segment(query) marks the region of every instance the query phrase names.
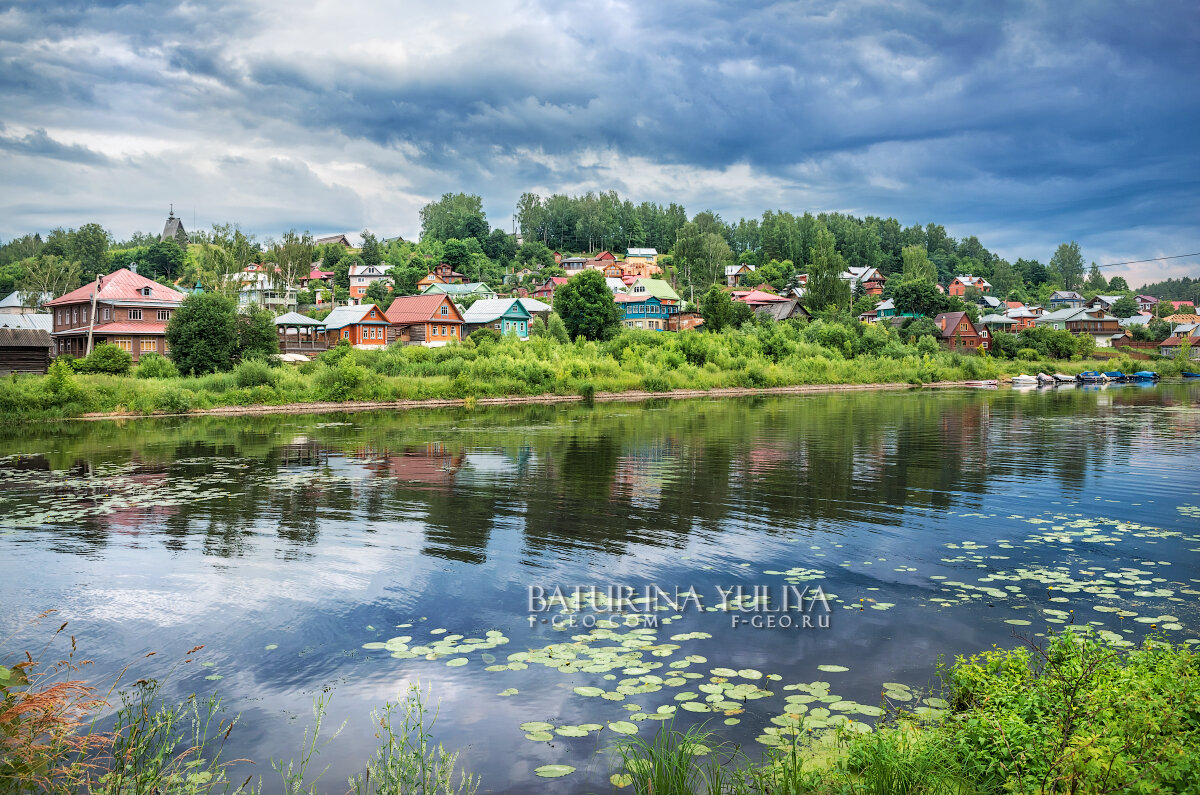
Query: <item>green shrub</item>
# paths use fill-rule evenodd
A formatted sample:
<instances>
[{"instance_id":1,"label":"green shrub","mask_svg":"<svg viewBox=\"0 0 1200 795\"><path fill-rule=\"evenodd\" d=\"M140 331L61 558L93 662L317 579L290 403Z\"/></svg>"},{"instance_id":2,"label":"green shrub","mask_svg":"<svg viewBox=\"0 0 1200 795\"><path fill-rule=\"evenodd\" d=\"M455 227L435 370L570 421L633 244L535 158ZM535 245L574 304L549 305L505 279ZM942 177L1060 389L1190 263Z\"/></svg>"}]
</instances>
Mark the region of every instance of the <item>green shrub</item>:
<instances>
[{"instance_id":1,"label":"green shrub","mask_svg":"<svg viewBox=\"0 0 1200 795\"><path fill-rule=\"evenodd\" d=\"M352 356L344 355L335 366L326 365L319 370L315 378L316 393L320 399L330 401L344 401L352 399L359 395L367 380L368 372L366 368L356 364Z\"/></svg>"},{"instance_id":2,"label":"green shrub","mask_svg":"<svg viewBox=\"0 0 1200 795\"><path fill-rule=\"evenodd\" d=\"M68 362L59 357L51 364L46 377L42 384L44 389L59 403L69 403L80 397L81 391L74 374L73 369Z\"/></svg>"},{"instance_id":3,"label":"green shrub","mask_svg":"<svg viewBox=\"0 0 1200 795\"><path fill-rule=\"evenodd\" d=\"M275 386L277 375L267 363L259 359L248 359L238 364L233 373L236 385L240 388L247 388L259 386Z\"/></svg>"},{"instance_id":4,"label":"green shrub","mask_svg":"<svg viewBox=\"0 0 1200 795\"><path fill-rule=\"evenodd\" d=\"M187 413L192 409L194 396L191 391L171 386L169 386L156 396L154 405L157 410L172 414L182 414Z\"/></svg>"},{"instance_id":5,"label":"green shrub","mask_svg":"<svg viewBox=\"0 0 1200 795\"><path fill-rule=\"evenodd\" d=\"M664 375L656 371L652 371L644 376L642 380L642 388L647 391L652 392L667 392L672 390L671 383Z\"/></svg>"},{"instance_id":6,"label":"green shrub","mask_svg":"<svg viewBox=\"0 0 1200 795\"><path fill-rule=\"evenodd\" d=\"M494 343L499 342L501 338L501 334L494 329L483 327L471 332L471 334L467 337L478 345L485 343Z\"/></svg>"},{"instance_id":7,"label":"green shrub","mask_svg":"<svg viewBox=\"0 0 1200 795\"><path fill-rule=\"evenodd\" d=\"M155 353L149 353L142 355L134 372L135 377L145 379L157 379L176 378L180 375L174 364L167 358Z\"/></svg>"},{"instance_id":8,"label":"green shrub","mask_svg":"<svg viewBox=\"0 0 1200 795\"><path fill-rule=\"evenodd\" d=\"M594 384L587 382L583 382L579 388L579 392L585 402L592 402L594 399L596 390Z\"/></svg>"},{"instance_id":9,"label":"green shrub","mask_svg":"<svg viewBox=\"0 0 1200 795\"><path fill-rule=\"evenodd\" d=\"M1040 358L1037 350L1032 348L1021 348L1017 354L1017 358L1023 361L1035 361Z\"/></svg>"},{"instance_id":10,"label":"green shrub","mask_svg":"<svg viewBox=\"0 0 1200 795\"><path fill-rule=\"evenodd\" d=\"M107 343L95 347L89 356L83 360L82 368L85 372L121 375L128 373L132 365L132 357L131 353L113 344Z\"/></svg>"}]
</instances>

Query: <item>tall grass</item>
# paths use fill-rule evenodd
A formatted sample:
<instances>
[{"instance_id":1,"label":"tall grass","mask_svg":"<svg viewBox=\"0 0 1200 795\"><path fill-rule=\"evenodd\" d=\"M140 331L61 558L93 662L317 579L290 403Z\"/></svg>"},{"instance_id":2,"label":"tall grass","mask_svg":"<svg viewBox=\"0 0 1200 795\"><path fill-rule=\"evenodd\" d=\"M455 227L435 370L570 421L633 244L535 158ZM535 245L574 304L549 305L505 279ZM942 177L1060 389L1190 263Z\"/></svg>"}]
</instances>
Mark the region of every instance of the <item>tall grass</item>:
<instances>
[{"instance_id":1,"label":"tall grass","mask_svg":"<svg viewBox=\"0 0 1200 795\"><path fill-rule=\"evenodd\" d=\"M737 387L754 388L800 385L901 383L914 384L983 379L1039 371L1076 373L1092 369L1154 369L1165 375L1178 375L1187 363L1168 360L1135 362L1125 357L1103 361L1066 360L1016 361L941 351L930 337L910 344L885 327L859 328L821 321L805 326L789 322L752 325L715 334L692 331L674 333L628 330L605 342L558 342L548 334L523 342L513 339L468 341L434 349L417 346L394 346L374 352L336 348L299 367L269 367L261 362L244 362L231 372L194 377L172 376L166 362L150 363L153 378L77 373L57 362L48 376L15 376L0 380L0 417L19 419L69 417L89 412L176 413L222 406L277 405L323 401L381 401L545 395L567 395Z\"/></svg>"}]
</instances>

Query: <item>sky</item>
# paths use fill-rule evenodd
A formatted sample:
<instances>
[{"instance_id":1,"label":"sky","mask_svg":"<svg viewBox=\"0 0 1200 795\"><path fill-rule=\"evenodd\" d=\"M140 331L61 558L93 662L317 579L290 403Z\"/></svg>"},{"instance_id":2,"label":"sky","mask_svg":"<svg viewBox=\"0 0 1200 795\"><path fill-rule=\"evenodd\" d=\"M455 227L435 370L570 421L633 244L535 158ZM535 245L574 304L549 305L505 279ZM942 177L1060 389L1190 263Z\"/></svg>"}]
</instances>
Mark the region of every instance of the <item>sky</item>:
<instances>
[{"instance_id":1,"label":"sky","mask_svg":"<svg viewBox=\"0 0 1200 795\"><path fill-rule=\"evenodd\" d=\"M171 202L188 227L235 221L263 240L290 229L418 237L420 207L448 191L480 194L491 225L511 230L515 201L524 191L578 193L613 189L632 201L681 202L691 214L710 208L729 222L771 209L894 216L904 224L938 222L959 239L973 234L1001 257L1048 260L1059 242L1078 240L1086 260L1105 263L1200 252L1200 11L1194 0L1147 2L860 2L513 0L413 2L294 0L19 0L0 10L0 238L97 221L117 236L160 231ZM1134 282L1200 273L1200 256L1107 269Z\"/></svg>"}]
</instances>

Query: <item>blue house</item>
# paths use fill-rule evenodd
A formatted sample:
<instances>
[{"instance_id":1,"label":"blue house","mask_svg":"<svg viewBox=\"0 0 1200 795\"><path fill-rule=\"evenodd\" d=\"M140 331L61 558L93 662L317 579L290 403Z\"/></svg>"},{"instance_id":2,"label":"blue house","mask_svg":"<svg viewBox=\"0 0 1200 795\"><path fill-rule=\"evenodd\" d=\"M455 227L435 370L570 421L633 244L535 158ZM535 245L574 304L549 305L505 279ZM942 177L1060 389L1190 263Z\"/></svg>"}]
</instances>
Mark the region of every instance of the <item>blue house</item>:
<instances>
[{"instance_id":1,"label":"blue house","mask_svg":"<svg viewBox=\"0 0 1200 795\"><path fill-rule=\"evenodd\" d=\"M670 317L679 313L680 298L666 281L639 277L626 292L613 297L624 312L624 325L629 328L657 330L671 330Z\"/></svg>"},{"instance_id":2,"label":"blue house","mask_svg":"<svg viewBox=\"0 0 1200 795\"><path fill-rule=\"evenodd\" d=\"M480 328L491 328L504 335L512 334L521 339L527 339L532 314L517 297L507 299L483 299L475 301L463 314L466 335Z\"/></svg>"}]
</instances>

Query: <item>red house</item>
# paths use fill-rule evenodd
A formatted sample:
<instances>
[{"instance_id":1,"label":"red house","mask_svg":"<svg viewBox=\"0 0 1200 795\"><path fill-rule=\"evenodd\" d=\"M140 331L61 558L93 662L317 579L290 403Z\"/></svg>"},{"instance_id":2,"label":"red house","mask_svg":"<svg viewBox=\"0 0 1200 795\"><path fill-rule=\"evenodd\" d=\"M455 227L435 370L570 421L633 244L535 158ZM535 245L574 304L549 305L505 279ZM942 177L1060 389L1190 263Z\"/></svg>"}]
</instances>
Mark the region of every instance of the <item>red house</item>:
<instances>
[{"instance_id":1,"label":"red house","mask_svg":"<svg viewBox=\"0 0 1200 795\"><path fill-rule=\"evenodd\" d=\"M935 322L939 328L939 341L951 351L970 352L987 348L986 340L975 327L965 312L952 312L936 315Z\"/></svg>"},{"instance_id":2,"label":"red house","mask_svg":"<svg viewBox=\"0 0 1200 795\"><path fill-rule=\"evenodd\" d=\"M960 275L955 277L950 283L948 287L948 293L953 296L963 297L968 289L972 287L979 289L982 293L987 294L991 292L992 286L985 279L971 275Z\"/></svg>"},{"instance_id":3,"label":"red house","mask_svg":"<svg viewBox=\"0 0 1200 795\"><path fill-rule=\"evenodd\" d=\"M615 256L611 252L607 251L601 251L594 259L598 260L615 261Z\"/></svg>"},{"instance_id":4,"label":"red house","mask_svg":"<svg viewBox=\"0 0 1200 795\"><path fill-rule=\"evenodd\" d=\"M139 275L126 268L98 278L93 282L46 303L46 307L52 312L52 340L55 353L68 353L78 357L87 356L89 333L92 347L106 343L113 344L131 353L135 363L143 353L167 354L165 329L172 315L185 298L184 294Z\"/></svg>"},{"instance_id":5,"label":"red house","mask_svg":"<svg viewBox=\"0 0 1200 795\"><path fill-rule=\"evenodd\" d=\"M386 318L390 326L388 332L388 342L399 342L403 344L420 344L430 347L437 347L462 339L464 320L449 295L435 293L426 295L400 297L395 299L386 311Z\"/></svg>"},{"instance_id":6,"label":"red house","mask_svg":"<svg viewBox=\"0 0 1200 795\"><path fill-rule=\"evenodd\" d=\"M546 302L552 302L554 291L559 287L567 283L568 279L565 277L551 277L540 287L533 291L532 297Z\"/></svg>"}]
</instances>

